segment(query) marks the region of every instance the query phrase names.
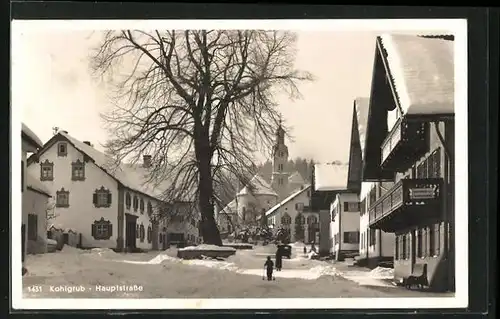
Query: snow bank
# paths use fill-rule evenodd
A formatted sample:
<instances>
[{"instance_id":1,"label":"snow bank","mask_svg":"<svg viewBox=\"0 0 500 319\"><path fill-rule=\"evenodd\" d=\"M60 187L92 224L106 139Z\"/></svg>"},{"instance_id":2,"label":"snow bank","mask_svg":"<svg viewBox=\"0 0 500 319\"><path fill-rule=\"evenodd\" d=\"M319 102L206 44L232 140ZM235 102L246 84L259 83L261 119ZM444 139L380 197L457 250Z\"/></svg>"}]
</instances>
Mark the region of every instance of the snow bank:
<instances>
[{"instance_id":1,"label":"snow bank","mask_svg":"<svg viewBox=\"0 0 500 319\"><path fill-rule=\"evenodd\" d=\"M393 278L394 276L394 269L390 268L380 267L378 267L370 271L370 276L374 278Z\"/></svg>"},{"instance_id":2,"label":"snow bank","mask_svg":"<svg viewBox=\"0 0 500 319\"><path fill-rule=\"evenodd\" d=\"M315 280L323 276L339 276L339 272L335 268L331 266L317 266L310 269L285 269L282 271L277 271L273 272L273 276L277 278L291 278L309 280ZM250 275L264 276L264 269L239 269L238 273Z\"/></svg>"},{"instance_id":3,"label":"snow bank","mask_svg":"<svg viewBox=\"0 0 500 319\"><path fill-rule=\"evenodd\" d=\"M64 245L61 251L61 253L66 254L79 254L86 253L89 252L72 246L66 245ZM58 243L54 240L49 239L48 241L50 240L54 242L54 246L55 245Z\"/></svg>"},{"instance_id":4,"label":"snow bank","mask_svg":"<svg viewBox=\"0 0 500 319\"><path fill-rule=\"evenodd\" d=\"M90 254L92 254L97 255L101 257L114 257L118 255L118 254L111 249L107 248L94 248L90 250Z\"/></svg>"},{"instance_id":5,"label":"snow bank","mask_svg":"<svg viewBox=\"0 0 500 319\"><path fill-rule=\"evenodd\" d=\"M201 266L210 268L223 270L238 271L239 269L234 263L221 261L212 260L208 259L199 260L193 259L195 260L186 260L182 262L183 264Z\"/></svg>"},{"instance_id":6,"label":"snow bank","mask_svg":"<svg viewBox=\"0 0 500 319\"><path fill-rule=\"evenodd\" d=\"M144 261L126 260L116 260L116 261L133 264L156 265L160 264L165 261L174 262L180 263L183 260L164 254L160 254L148 261Z\"/></svg>"},{"instance_id":7,"label":"snow bank","mask_svg":"<svg viewBox=\"0 0 500 319\"><path fill-rule=\"evenodd\" d=\"M214 245L202 244L203 245L194 246L190 246L183 248L178 249L178 251L187 251L191 250L200 251L236 251L236 249L231 247L219 246Z\"/></svg>"}]
</instances>

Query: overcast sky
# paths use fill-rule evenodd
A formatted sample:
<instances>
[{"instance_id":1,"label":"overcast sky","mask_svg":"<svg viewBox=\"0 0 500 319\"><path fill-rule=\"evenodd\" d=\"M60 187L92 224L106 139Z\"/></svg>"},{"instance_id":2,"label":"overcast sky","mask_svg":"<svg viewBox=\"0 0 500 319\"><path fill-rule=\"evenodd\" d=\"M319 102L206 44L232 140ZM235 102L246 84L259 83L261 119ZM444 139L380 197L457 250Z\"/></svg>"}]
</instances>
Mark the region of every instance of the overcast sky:
<instances>
[{"instance_id":1,"label":"overcast sky","mask_svg":"<svg viewBox=\"0 0 500 319\"><path fill-rule=\"evenodd\" d=\"M13 107L23 108L22 119L45 143L52 135L52 126L58 126L80 140L89 140L99 148L99 143L103 143L107 138L99 113L110 107L103 87L91 78L87 62L88 50L96 45L97 38L89 31L62 31L25 32L20 36L14 34L12 39L13 75ZM293 127L294 143L288 142L291 157L301 156L314 159L321 162L339 160L347 163L353 102L356 97L368 96L371 82L371 71L373 63L376 33L365 32L303 31L298 33L296 68L312 72L316 78L315 82L303 84L300 88L303 99L293 102L283 98L280 102L280 109L289 126Z\"/></svg>"}]
</instances>

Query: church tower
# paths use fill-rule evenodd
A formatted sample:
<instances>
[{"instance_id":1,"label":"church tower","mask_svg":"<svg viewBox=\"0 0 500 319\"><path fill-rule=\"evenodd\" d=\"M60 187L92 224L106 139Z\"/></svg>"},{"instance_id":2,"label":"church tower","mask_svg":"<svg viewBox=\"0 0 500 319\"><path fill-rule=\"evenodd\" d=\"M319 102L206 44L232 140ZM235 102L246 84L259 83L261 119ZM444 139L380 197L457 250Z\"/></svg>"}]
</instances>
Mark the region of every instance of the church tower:
<instances>
[{"instance_id":1,"label":"church tower","mask_svg":"<svg viewBox=\"0 0 500 319\"><path fill-rule=\"evenodd\" d=\"M281 124L281 119L280 123L276 133L276 139L275 144L273 147L273 161L272 186L275 191L279 196L279 201L281 201L287 197L288 193L288 173L284 171L288 161L288 149L285 143L285 132Z\"/></svg>"}]
</instances>

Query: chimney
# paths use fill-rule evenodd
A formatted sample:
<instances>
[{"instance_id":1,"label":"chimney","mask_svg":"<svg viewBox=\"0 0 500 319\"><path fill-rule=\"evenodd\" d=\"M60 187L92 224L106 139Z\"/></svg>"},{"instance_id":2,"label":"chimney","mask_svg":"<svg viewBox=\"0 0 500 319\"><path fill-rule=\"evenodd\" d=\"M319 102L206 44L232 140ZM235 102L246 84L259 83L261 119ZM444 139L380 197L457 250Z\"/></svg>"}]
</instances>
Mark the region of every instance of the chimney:
<instances>
[{"instance_id":1,"label":"chimney","mask_svg":"<svg viewBox=\"0 0 500 319\"><path fill-rule=\"evenodd\" d=\"M145 168L149 168L151 165L151 160L152 156L150 155L143 155L143 167Z\"/></svg>"},{"instance_id":2,"label":"chimney","mask_svg":"<svg viewBox=\"0 0 500 319\"><path fill-rule=\"evenodd\" d=\"M90 141L83 141L83 143L92 147L93 146Z\"/></svg>"}]
</instances>

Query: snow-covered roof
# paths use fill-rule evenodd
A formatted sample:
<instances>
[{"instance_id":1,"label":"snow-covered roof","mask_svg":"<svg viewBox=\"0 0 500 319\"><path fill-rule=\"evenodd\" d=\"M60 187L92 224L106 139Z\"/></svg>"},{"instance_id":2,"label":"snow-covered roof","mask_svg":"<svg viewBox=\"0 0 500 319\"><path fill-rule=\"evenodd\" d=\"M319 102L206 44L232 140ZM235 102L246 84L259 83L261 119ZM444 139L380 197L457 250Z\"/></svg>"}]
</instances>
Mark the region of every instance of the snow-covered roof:
<instances>
[{"instance_id":1,"label":"snow-covered roof","mask_svg":"<svg viewBox=\"0 0 500 319\"><path fill-rule=\"evenodd\" d=\"M249 181L249 182L247 186L246 186L242 189L240 191L237 195L239 196L252 194L253 195L269 195L278 197L278 195L269 184L262 177L257 174Z\"/></svg>"},{"instance_id":2,"label":"snow-covered roof","mask_svg":"<svg viewBox=\"0 0 500 319\"><path fill-rule=\"evenodd\" d=\"M31 189L38 192L46 195L51 198L51 193L49 189L38 179L33 176L32 174L28 173L26 175L26 184L28 189Z\"/></svg>"},{"instance_id":3,"label":"snow-covered roof","mask_svg":"<svg viewBox=\"0 0 500 319\"><path fill-rule=\"evenodd\" d=\"M288 179L289 183L298 184L304 184L306 183L301 174L297 171L295 171Z\"/></svg>"},{"instance_id":4,"label":"snow-covered roof","mask_svg":"<svg viewBox=\"0 0 500 319\"><path fill-rule=\"evenodd\" d=\"M355 110L357 118L359 136L361 148L363 159L364 157L364 151L366 135L366 132L368 120L369 102L369 98L357 97L354 102L355 104Z\"/></svg>"},{"instance_id":5,"label":"snow-covered roof","mask_svg":"<svg viewBox=\"0 0 500 319\"><path fill-rule=\"evenodd\" d=\"M268 216L272 214L274 212L280 207L284 205L302 193L310 189L311 185L305 185L303 188L293 193L286 198L282 201L271 208L264 214L267 216Z\"/></svg>"},{"instance_id":6,"label":"snow-covered roof","mask_svg":"<svg viewBox=\"0 0 500 319\"><path fill-rule=\"evenodd\" d=\"M440 114L454 114L454 41L437 38L429 38L412 35L392 34L387 34L379 37L382 48L386 51L389 70L404 114L413 115Z\"/></svg>"},{"instance_id":7,"label":"snow-covered roof","mask_svg":"<svg viewBox=\"0 0 500 319\"><path fill-rule=\"evenodd\" d=\"M237 214L237 199L235 198L220 211L219 214L220 215L221 213L229 215L232 214Z\"/></svg>"},{"instance_id":8,"label":"snow-covered roof","mask_svg":"<svg viewBox=\"0 0 500 319\"><path fill-rule=\"evenodd\" d=\"M148 183L148 169L139 164L123 163L117 165L111 157L91 146L73 137L63 130L57 133L67 139L76 149L85 154L93 160L96 165L123 185L128 188L157 199L162 200L162 194L171 184L170 180L166 180L160 185L153 185L152 183Z\"/></svg>"},{"instance_id":9,"label":"snow-covered roof","mask_svg":"<svg viewBox=\"0 0 500 319\"><path fill-rule=\"evenodd\" d=\"M315 164L314 171L315 191L330 191L343 190L347 189L348 171L348 165L344 164L335 164L327 163L325 164Z\"/></svg>"},{"instance_id":10,"label":"snow-covered roof","mask_svg":"<svg viewBox=\"0 0 500 319\"><path fill-rule=\"evenodd\" d=\"M38 148L42 148L43 146L43 144L39 137L26 125L23 122L22 125L22 133L24 134L32 140L32 142L37 144L38 145L34 145Z\"/></svg>"}]
</instances>

